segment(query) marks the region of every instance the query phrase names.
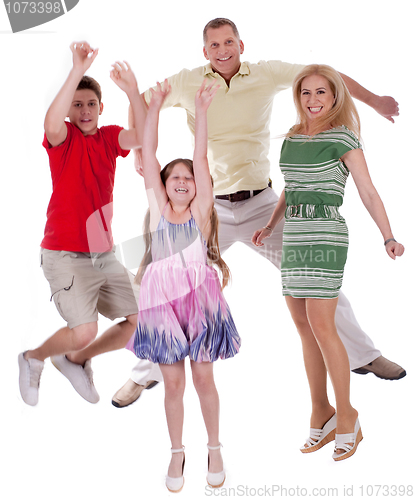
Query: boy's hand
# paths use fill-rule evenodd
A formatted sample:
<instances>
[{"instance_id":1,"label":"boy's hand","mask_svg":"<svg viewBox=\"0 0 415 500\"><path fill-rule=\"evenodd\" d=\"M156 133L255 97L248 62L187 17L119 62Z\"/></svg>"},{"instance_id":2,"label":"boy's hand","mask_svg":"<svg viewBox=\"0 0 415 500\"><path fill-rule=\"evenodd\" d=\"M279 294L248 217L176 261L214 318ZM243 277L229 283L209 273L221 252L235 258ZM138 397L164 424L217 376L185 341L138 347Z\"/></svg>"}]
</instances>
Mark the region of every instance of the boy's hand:
<instances>
[{"instance_id":1,"label":"boy's hand","mask_svg":"<svg viewBox=\"0 0 415 500\"><path fill-rule=\"evenodd\" d=\"M196 94L195 99L195 105L197 110L203 111L207 110L215 95L220 86L219 84L215 85L215 81L206 87L206 79L204 79L202 84Z\"/></svg>"},{"instance_id":2,"label":"boy's hand","mask_svg":"<svg viewBox=\"0 0 415 500\"><path fill-rule=\"evenodd\" d=\"M70 49L73 54L73 67L79 69L84 74L91 65L98 54L98 49L92 49L90 45L84 41L82 42L74 42L70 45Z\"/></svg>"},{"instance_id":3,"label":"boy's hand","mask_svg":"<svg viewBox=\"0 0 415 500\"><path fill-rule=\"evenodd\" d=\"M165 99L170 92L171 91L171 87L166 78L162 85L157 81L157 90L151 89L151 98L149 108L153 108L160 109Z\"/></svg>"},{"instance_id":4,"label":"boy's hand","mask_svg":"<svg viewBox=\"0 0 415 500\"><path fill-rule=\"evenodd\" d=\"M111 78L124 92L128 93L137 89L137 81L133 72L129 64L125 61L121 62L118 61L112 65L113 68L110 73Z\"/></svg>"}]
</instances>

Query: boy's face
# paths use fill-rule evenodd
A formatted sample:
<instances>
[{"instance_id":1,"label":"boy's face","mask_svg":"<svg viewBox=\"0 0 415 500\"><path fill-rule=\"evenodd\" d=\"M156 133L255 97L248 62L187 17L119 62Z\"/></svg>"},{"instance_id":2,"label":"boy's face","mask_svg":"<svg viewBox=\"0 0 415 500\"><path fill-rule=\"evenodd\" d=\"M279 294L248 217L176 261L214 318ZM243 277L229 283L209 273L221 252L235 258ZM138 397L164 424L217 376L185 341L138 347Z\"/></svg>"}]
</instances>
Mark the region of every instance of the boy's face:
<instances>
[{"instance_id":1,"label":"boy's face","mask_svg":"<svg viewBox=\"0 0 415 500\"><path fill-rule=\"evenodd\" d=\"M71 123L78 127L84 135L92 135L97 132L98 120L99 115L102 113L103 107L103 102L99 103L97 95L90 89L76 90L68 115L67 115Z\"/></svg>"}]
</instances>

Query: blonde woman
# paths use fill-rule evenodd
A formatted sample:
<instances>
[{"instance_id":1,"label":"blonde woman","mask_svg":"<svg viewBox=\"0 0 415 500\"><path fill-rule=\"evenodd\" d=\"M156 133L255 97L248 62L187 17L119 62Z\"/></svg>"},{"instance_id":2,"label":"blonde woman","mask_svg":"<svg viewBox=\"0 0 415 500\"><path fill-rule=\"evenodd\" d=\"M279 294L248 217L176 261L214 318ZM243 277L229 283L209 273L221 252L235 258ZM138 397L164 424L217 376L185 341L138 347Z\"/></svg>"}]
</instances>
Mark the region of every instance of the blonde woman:
<instances>
[{"instance_id":1,"label":"blonde woman","mask_svg":"<svg viewBox=\"0 0 415 500\"><path fill-rule=\"evenodd\" d=\"M284 296L301 338L305 365L311 393L312 407L310 436L300 451L306 453L316 451L335 438L334 460L339 461L352 456L363 437L357 411L350 403L350 368L347 354L335 328L335 314L348 248L348 229L344 219L338 212L343 200L345 184L350 171L358 188L362 201L382 233L387 254L394 259L404 253L404 247L395 240L382 202L371 181L360 142L360 121L352 99L341 77L333 68L323 65L311 65L304 68L295 79L293 86L294 99L298 115L297 123L286 136L281 152L280 166L285 178L285 188L267 225L253 233L252 242L260 247L285 214L283 239L282 282ZM327 370L333 386L336 400L336 409L331 405L327 396Z\"/></svg>"}]
</instances>

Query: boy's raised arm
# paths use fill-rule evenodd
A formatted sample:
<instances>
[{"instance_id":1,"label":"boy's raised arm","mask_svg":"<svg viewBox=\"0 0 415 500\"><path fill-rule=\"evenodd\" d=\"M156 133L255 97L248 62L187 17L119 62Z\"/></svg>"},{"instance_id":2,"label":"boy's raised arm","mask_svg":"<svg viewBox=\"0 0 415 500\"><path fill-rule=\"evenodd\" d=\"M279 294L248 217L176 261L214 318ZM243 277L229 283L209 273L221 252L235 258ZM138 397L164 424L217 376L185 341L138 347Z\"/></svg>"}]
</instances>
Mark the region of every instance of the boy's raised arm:
<instances>
[{"instance_id":1,"label":"boy's raised arm","mask_svg":"<svg viewBox=\"0 0 415 500\"><path fill-rule=\"evenodd\" d=\"M57 146L66 140L67 130L65 123L65 119L67 116L77 87L84 74L91 65L98 54L98 49L92 49L87 42L73 42L70 47L73 54L73 66L65 82L50 106L45 117L44 126L47 139L52 146Z\"/></svg>"},{"instance_id":2,"label":"boy's raised arm","mask_svg":"<svg viewBox=\"0 0 415 500\"><path fill-rule=\"evenodd\" d=\"M128 63L125 60L123 63L117 62L112 65L113 69L110 74L111 79L126 93L130 103L130 107L133 118L133 126L127 130L123 129L119 135L119 144L122 149L134 149L142 146L143 142L143 136L144 128L147 112L147 106L140 95L135 76Z\"/></svg>"}]
</instances>

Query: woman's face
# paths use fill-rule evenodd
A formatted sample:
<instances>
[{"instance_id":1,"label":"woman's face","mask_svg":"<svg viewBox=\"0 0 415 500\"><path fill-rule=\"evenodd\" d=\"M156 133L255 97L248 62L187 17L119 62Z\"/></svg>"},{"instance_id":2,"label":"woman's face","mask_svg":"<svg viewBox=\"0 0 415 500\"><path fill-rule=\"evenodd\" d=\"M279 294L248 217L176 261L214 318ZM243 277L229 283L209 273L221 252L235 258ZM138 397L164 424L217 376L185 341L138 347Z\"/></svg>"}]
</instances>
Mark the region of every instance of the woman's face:
<instances>
[{"instance_id":1,"label":"woman's face","mask_svg":"<svg viewBox=\"0 0 415 500\"><path fill-rule=\"evenodd\" d=\"M329 82L325 77L318 75L311 75L303 79L301 86L300 100L301 106L307 118L307 122L310 124L317 118L321 117L328 113L332 108L335 102L335 97L331 90Z\"/></svg>"},{"instance_id":2,"label":"woman's face","mask_svg":"<svg viewBox=\"0 0 415 500\"><path fill-rule=\"evenodd\" d=\"M177 163L173 168L169 176L166 180L166 191L169 199L178 204L190 204L196 193L196 188L194 178L188 167L183 163Z\"/></svg>"}]
</instances>

